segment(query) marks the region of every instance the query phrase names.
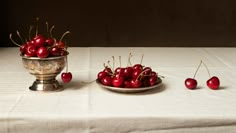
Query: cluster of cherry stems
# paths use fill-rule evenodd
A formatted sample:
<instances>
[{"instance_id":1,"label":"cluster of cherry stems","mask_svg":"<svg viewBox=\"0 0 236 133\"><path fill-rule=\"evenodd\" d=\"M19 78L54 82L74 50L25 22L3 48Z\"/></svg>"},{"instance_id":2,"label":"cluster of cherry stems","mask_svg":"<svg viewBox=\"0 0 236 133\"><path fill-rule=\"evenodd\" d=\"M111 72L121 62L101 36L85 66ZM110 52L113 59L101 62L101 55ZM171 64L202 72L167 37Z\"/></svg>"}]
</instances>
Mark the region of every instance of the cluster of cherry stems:
<instances>
[{"instance_id":1,"label":"cluster of cherry stems","mask_svg":"<svg viewBox=\"0 0 236 133\"><path fill-rule=\"evenodd\" d=\"M206 83L209 88L213 90L215 90L219 89L220 85L220 81L218 77L216 76L212 76L211 78L209 70L205 63L201 61L193 77L194 78L188 78L185 80L185 84L186 88L190 89L192 90L197 88L197 79L196 81L195 77L201 65L204 65L207 70L208 74L210 78L210 79L207 80Z\"/></svg>"}]
</instances>

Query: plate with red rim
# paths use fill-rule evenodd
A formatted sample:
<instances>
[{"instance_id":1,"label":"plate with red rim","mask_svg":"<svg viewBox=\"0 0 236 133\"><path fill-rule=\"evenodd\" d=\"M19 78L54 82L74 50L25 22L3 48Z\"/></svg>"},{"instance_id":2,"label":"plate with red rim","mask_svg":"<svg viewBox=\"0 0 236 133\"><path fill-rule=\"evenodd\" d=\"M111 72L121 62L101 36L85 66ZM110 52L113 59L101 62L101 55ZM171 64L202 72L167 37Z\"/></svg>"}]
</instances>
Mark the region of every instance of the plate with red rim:
<instances>
[{"instance_id":1,"label":"plate with red rim","mask_svg":"<svg viewBox=\"0 0 236 133\"><path fill-rule=\"evenodd\" d=\"M159 77L157 83L158 84L156 84L152 86L145 87L135 88L126 88L116 87L103 85L98 79L96 79L96 83L101 87L106 89L109 90L116 92L125 93L134 93L141 92L154 89L158 88L162 83L162 81Z\"/></svg>"}]
</instances>

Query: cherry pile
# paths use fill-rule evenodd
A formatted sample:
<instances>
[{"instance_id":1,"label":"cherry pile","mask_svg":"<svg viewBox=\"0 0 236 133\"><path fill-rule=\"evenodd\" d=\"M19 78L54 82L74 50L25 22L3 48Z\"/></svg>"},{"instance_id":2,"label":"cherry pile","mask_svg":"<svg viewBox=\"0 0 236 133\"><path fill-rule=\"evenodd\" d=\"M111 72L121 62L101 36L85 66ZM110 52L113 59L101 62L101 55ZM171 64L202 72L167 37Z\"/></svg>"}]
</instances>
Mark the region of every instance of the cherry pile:
<instances>
[{"instance_id":1,"label":"cherry pile","mask_svg":"<svg viewBox=\"0 0 236 133\"><path fill-rule=\"evenodd\" d=\"M197 85L197 79L196 81L195 77L201 65L203 64L207 70L209 77L210 77L206 82L207 85L210 89L215 90L219 89L220 85L220 81L218 77L216 76L212 76L211 78L209 70L205 63L204 63L201 61L195 73L193 78L188 78L185 80L185 84L186 88L191 89L191 90L196 89Z\"/></svg>"},{"instance_id":2,"label":"cherry pile","mask_svg":"<svg viewBox=\"0 0 236 133\"><path fill-rule=\"evenodd\" d=\"M35 36L31 37L31 32L33 28L33 26L30 26L28 39L23 39L18 31L16 32L21 42L20 44L13 40L12 35L11 33L10 36L10 40L16 45L20 47L20 53L22 56L31 57L46 58L56 56L63 56L68 54L67 49L67 45L66 47L65 42L62 41L65 35L71 32L67 31L63 34L59 40L52 36L52 31L54 28L54 26L51 27L49 32L48 27L48 23L46 22L47 29L47 33L48 35L46 36L38 33L38 19L37 17L36 31Z\"/></svg>"},{"instance_id":3,"label":"cherry pile","mask_svg":"<svg viewBox=\"0 0 236 133\"><path fill-rule=\"evenodd\" d=\"M131 65L130 61L131 53L128 60L129 60L130 65L128 66L127 64L127 67L121 67L114 68L114 55L113 58L113 69L107 65L103 64L105 68L97 74L97 80L101 82L100 83L104 85L109 86L124 88L136 88L152 86L157 84L160 79L159 80L158 74L149 67L146 67L141 64L142 63L139 64ZM121 63L121 59L120 57L120 61ZM109 60L108 63L109 65Z\"/></svg>"},{"instance_id":4,"label":"cherry pile","mask_svg":"<svg viewBox=\"0 0 236 133\"><path fill-rule=\"evenodd\" d=\"M47 35L43 35L38 33L38 24L39 18L36 18L36 25L35 32L35 36L31 37L31 32L33 28L33 26L30 26L29 31L28 39L23 39L19 32L17 30L16 32L21 42L20 44L13 40L15 39L12 38L12 34L9 35L11 41L16 45L20 47L20 55L22 56L29 57L48 58L58 56L65 56L69 54L67 50L67 46L64 41L62 41L65 35L70 33L71 32L67 31L63 34L59 40L52 36L52 30L54 29L54 25L49 29L48 22L46 22ZM64 83L66 83L70 82L72 78L72 74L69 72L68 71L68 65L67 56L66 58L66 72L64 72L61 74L61 78Z\"/></svg>"}]
</instances>

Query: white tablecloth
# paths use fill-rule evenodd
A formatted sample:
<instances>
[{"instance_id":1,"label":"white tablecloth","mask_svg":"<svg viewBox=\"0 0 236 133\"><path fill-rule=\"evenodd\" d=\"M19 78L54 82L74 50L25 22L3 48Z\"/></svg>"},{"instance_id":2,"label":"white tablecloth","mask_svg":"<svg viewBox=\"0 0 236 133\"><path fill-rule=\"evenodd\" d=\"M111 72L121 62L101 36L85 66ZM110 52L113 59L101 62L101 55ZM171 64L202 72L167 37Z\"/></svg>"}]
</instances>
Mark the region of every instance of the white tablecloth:
<instances>
[{"instance_id":1,"label":"white tablecloth","mask_svg":"<svg viewBox=\"0 0 236 133\"><path fill-rule=\"evenodd\" d=\"M87 48L77 48L73 47L68 49L70 53L68 57L69 65L69 71L73 73L73 81L68 84L64 84L65 91L48 93L31 91L27 88L34 82L35 78L24 69L19 54L18 48L0 48L0 129L0 133L58 133L62 132L69 133L197 133L201 132L208 133L236 133L236 48L160 48L156 47L144 48L99 48L95 47ZM133 64L140 62L143 53L144 57L142 64L150 67L161 75L165 76L162 86L153 90L141 93L133 94L122 94L109 91L98 86L96 82L88 83L82 83L92 81L96 79L97 73L103 69L103 64L112 59L111 55L116 57L116 65L119 66L118 56L122 56L122 66L126 66L127 62L127 58L130 52L134 55L131 59ZM211 90L206 85L206 81L209 77L205 68L201 67L196 77L198 84L198 89L194 90L187 90L184 85L184 80L189 77L192 77L201 59L209 67L211 75L217 75L221 82L221 86L219 90ZM61 82L60 76L56 77Z\"/></svg>"}]
</instances>

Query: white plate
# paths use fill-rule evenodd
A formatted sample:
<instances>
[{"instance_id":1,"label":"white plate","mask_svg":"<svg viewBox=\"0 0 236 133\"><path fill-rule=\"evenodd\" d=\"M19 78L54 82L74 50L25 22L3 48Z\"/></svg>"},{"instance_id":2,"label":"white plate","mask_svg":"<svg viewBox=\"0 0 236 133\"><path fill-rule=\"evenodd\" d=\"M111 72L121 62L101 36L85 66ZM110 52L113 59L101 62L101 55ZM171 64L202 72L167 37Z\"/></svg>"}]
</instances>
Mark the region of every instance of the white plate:
<instances>
[{"instance_id":1,"label":"white plate","mask_svg":"<svg viewBox=\"0 0 236 133\"><path fill-rule=\"evenodd\" d=\"M117 92L126 93L135 93L149 90L154 89L158 87L162 84L162 81L159 77L158 82L156 85L147 87L135 88L123 88L108 86L101 84L99 80L97 78L96 83L103 88L113 91Z\"/></svg>"}]
</instances>

